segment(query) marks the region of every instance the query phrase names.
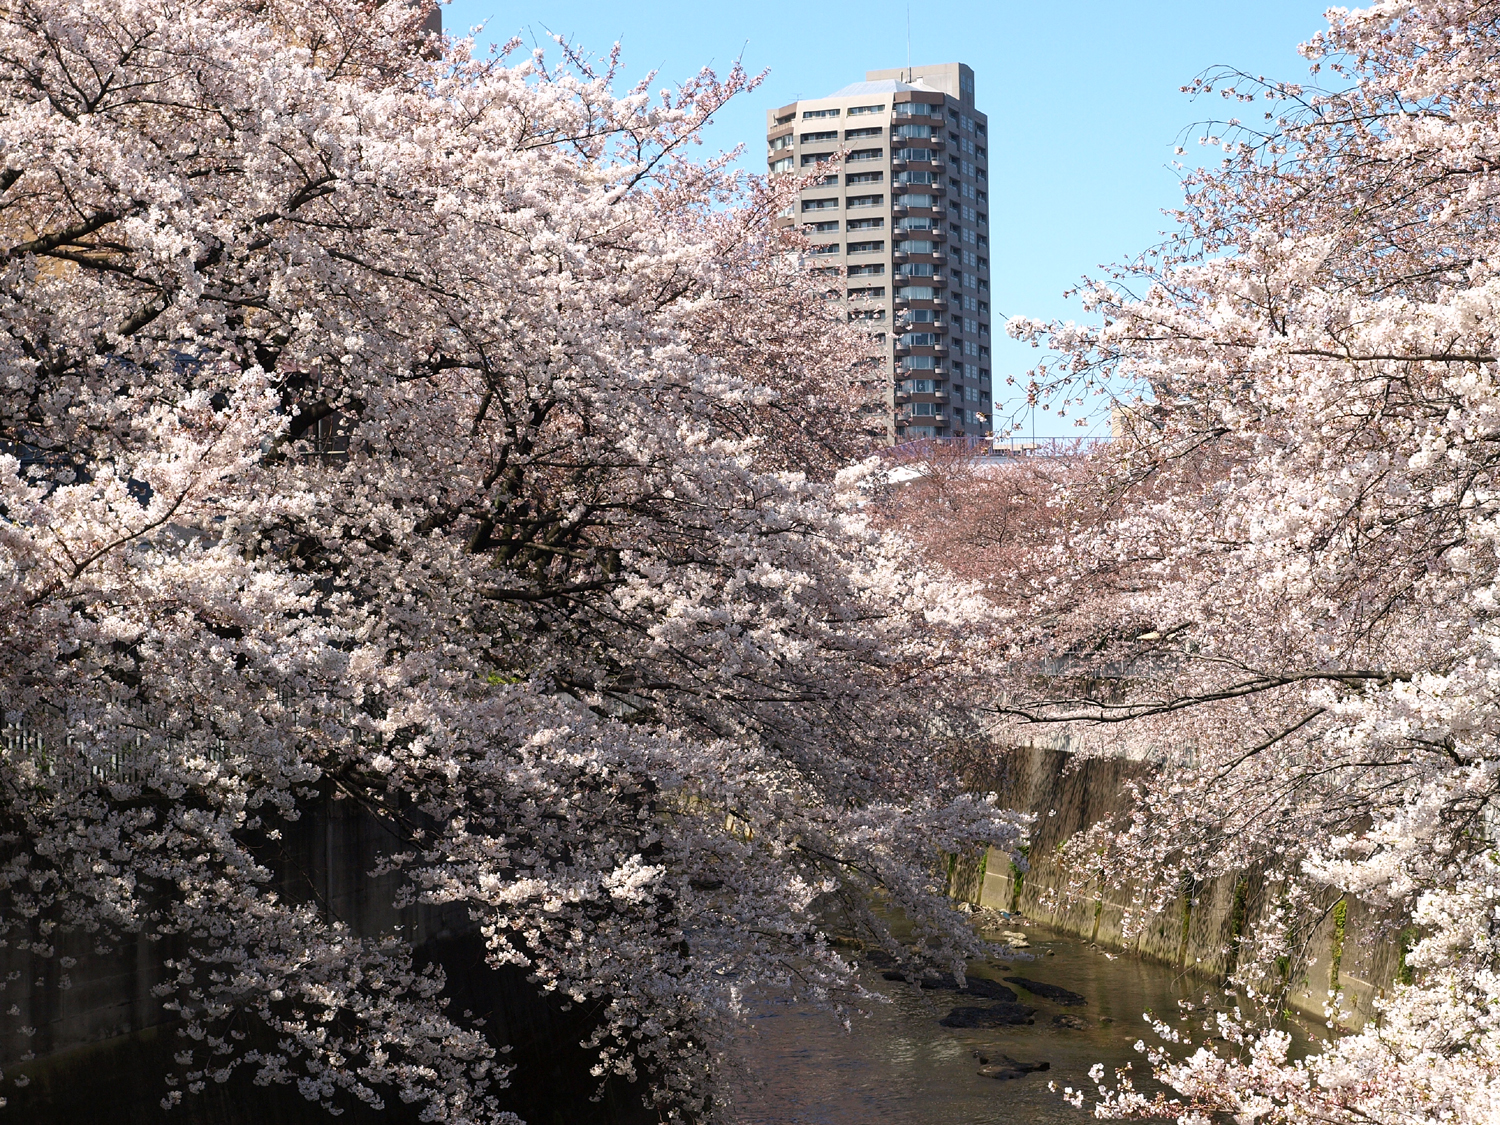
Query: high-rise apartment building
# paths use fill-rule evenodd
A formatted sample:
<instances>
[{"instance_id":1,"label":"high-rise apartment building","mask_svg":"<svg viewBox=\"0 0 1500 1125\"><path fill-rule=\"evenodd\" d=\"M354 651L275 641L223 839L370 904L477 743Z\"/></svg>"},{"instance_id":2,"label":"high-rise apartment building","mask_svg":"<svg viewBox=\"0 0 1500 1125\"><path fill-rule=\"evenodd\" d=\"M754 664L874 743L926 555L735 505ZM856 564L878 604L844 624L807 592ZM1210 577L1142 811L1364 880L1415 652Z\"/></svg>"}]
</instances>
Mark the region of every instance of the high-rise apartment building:
<instances>
[{"instance_id":1,"label":"high-rise apartment building","mask_svg":"<svg viewBox=\"0 0 1500 1125\"><path fill-rule=\"evenodd\" d=\"M820 99L799 101L767 113L768 162L770 173L806 176L828 168L795 202L792 218L812 240L810 267L837 279L851 320L866 326L882 363L889 395L886 431L890 441L975 436L989 432L992 409L987 117L975 109L974 73L966 64L948 64L866 72L866 79Z\"/></svg>"}]
</instances>

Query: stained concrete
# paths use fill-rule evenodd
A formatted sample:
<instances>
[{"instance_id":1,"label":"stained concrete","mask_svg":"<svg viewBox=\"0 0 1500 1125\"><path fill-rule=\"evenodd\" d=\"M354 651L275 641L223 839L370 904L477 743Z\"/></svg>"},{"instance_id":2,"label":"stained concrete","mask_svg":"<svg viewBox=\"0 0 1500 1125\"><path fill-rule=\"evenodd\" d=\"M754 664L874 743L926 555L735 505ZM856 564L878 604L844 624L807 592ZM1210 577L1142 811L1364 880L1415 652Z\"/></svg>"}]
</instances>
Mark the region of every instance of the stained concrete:
<instances>
[{"instance_id":1,"label":"stained concrete","mask_svg":"<svg viewBox=\"0 0 1500 1125\"><path fill-rule=\"evenodd\" d=\"M1141 887L1109 888L1093 883L1071 887L1073 876L1057 857L1059 846L1084 828L1125 815L1131 807L1129 782L1144 775L1145 764L1123 759L1079 759L1055 749L1025 746L1005 754L981 787L998 791L1002 803L1037 815L1029 851L1029 870L1018 877L1006 855L992 851L980 862L960 863L955 882L957 894L976 904L1019 912L1055 928L1152 961L1175 966L1209 981L1223 981L1234 965L1241 936L1249 934L1276 906L1279 888L1255 870L1226 875L1183 890L1166 910L1150 915L1138 930L1127 935L1125 923ZM1338 895L1328 894L1324 918L1309 932L1301 962L1288 965L1288 1007L1321 1021L1333 987L1335 955L1340 1007L1349 1013L1343 1024L1356 1027L1374 1015L1373 1002L1388 993L1402 966L1396 920L1350 898L1343 901L1342 940L1336 940Z\"/></svg>"}]
</instances>

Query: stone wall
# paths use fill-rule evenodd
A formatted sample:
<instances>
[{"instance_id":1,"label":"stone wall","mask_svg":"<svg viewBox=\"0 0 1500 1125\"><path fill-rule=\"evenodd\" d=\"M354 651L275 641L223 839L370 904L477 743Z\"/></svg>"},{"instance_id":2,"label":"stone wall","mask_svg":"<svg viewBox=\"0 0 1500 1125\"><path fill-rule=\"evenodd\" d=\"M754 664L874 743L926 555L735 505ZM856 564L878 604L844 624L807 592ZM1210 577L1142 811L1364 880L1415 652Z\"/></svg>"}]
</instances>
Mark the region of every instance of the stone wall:
<instances>
[{"instance_id":1,"label":"stone wall","mask_svg":"<svg viewBox=\"0 0 1500 1125\"><path fill-rule=\"evenodd\" d=\"M1129 783L1145 769L1140 763L1119 759L1074 760L1069 753L1029 746L1008 753L982 787L997 790L1004 804L1036 814L1026 874L1015 873L1007 857L995 852L959 872L958 893L977 904L1020 912L1038 922L1156 962L1172 965L1210 980L1222 981L1233 968L1240 940L1275 905L1278 888L1254 871L1225 876L1182 890L1170 908L1151 917L1137 933L1127 936L1124 925L1133 890L1091 887L1069 894L1069 875L1057 859L1059 846L1088 826L1124 815L1130 807ZM1373 1014L1372 1002L1387 992L1402 966L1396 923L1355 900L1330 896L1322 920L1309 936L1300 965L1287 966L1292 981L1287 1003L1296 1011L1321 1021L1335 980L1351 1025L1361 1024Z\"/></svg>"}]
</instances>

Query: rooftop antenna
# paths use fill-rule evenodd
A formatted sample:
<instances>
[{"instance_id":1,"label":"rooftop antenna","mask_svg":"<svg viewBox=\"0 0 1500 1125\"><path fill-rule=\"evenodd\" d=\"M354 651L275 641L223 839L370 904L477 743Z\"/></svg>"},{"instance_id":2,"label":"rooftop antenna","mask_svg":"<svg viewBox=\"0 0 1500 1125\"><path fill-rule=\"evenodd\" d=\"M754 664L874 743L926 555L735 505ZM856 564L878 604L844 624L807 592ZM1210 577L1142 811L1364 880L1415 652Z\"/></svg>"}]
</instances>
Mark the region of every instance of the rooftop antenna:
<instances>
[{"instance_id":1,"label":"rooftop antenna","mask_svg":"<svg viewBox=\"0 0 1500 1125\"><path fill-rule=\"evenodd\" d=\"M908 63L907 70L908 74L907 81L909 85L912 81L911 44L911 30L910 5L908 2L907 9L907 33Z\"/></svg>"}]
</instances>

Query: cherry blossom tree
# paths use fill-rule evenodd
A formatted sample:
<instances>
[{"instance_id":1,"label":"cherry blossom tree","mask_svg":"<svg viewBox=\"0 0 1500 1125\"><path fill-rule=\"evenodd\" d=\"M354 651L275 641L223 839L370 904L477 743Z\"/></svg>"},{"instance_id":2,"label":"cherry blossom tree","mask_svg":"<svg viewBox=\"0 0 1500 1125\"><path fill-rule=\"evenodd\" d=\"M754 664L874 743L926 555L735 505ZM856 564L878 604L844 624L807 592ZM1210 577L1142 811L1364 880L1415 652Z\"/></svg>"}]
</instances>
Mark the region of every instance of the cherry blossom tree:
<instances>
[{"instance_id":1,"label":"cherry blossom tree","mask_svg":"<svg viewBox=\"0 0 1500 1125\"><path fill-rule=\"evenodd\" d=\"M1016 323L1015 334L1054 349L1033 374L1031 394L1075 401L1119 393L1119 441L1058 480L1049 511L1062 535L1027 552L1030 570L994 580L1018 623L1033 622L1025 647L1051 654L1062 674L1042 681L1018 661L1006 687L1013 722L1062 724L1097 753L1130 753L1157 763L1131 820L1075 841L1081 875L1119 882L1153 872L1162 897L1212 876L1259 866L1284 888L1288 907L1247 937L1237 978L1243 997L1277 995L1306 932L1340 896L1356 896L1416 928L1408 985L1398 986L1374 1022L1297 1062L1279 1031L1256 1032L1252 1010L1207 1031L1223 1042L1171 1046L1155 1059L1176 1100L1110 1091L1099 1112L1247 1121L1493 1122L1500 1113L1495 872L1500 766L1496 613L1500 232L1500 9L1490 2L1415 2L1329 12L1330 26L1302 48L1327 90L1211 72L1192 89L1225 96L1241 115L1204 132L1223 162L1189 174L1181 231L1153 255L1083 289L1097 325Z\"/></svg>"},{"instance_id":2,"label":"cherry blossom tree","mask_svg":"<svg viewBox=\"0 0 1500 1125\"><path fill-rule=\"evenodd\" d=\"M1015 843L1024 821L958 789L956 770L980 739L973 706L992 647L977 597L912 565L903 542L861 512L847 419L861 404L862 346L799 266L795 239L774 233L782 196L691 155L704 122L753 78L704 73L676 91L611 93L614 62L473 53L426 31L424 9L369 0L16 0L0 14L0 515L0 699L14 736L0 762L0 928L6 941L47 959L64 932L89 932L104 953L131 935L170 939L169 1005L189 1032L168 1104L241 1069L329 1106L415 1101L430 1121L495 1121L507 1068L485 1030L444 1007L441 977L395 933L358 933L324 903L277 894L274 842L290 823L332 797L354 802L403 841L382 862L404 901L465 909L494 963L522 966L541 988L600 1005L597 1073L645 1076L663 1119L704 1119L719 1105L718 1055L756 985L835 1005L859 998L851 966L823 936L821 918L838 908L902 956L868 903L873 895L917 921L917 937L958 969L977 941L945 898L938 852Z\"/></svg>"}]
</instances>

